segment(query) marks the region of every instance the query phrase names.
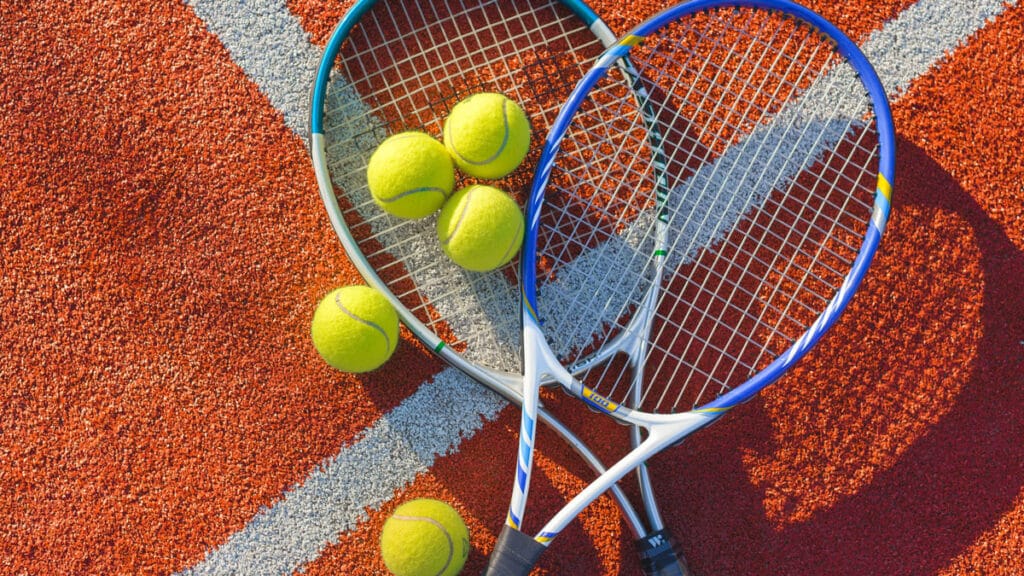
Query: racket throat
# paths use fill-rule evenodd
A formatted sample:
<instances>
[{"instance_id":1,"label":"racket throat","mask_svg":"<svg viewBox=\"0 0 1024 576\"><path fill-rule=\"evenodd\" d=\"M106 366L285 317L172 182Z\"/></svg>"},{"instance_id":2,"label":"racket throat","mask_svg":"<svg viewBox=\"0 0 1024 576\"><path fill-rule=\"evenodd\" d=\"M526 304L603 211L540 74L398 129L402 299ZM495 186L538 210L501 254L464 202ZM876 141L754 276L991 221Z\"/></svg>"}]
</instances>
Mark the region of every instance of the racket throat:
<instances>
[{"instance_id":1,"label":"racket throat","mask_svg":"<svg viewBox=\"0 0 1024 576\"><path fill-rule=\"evenodd\" d=\"M652 286L645 295L643 300L621 331L604 344L599 351L572 367L569 371L575 375L580 375L595 366L605 363L613 356L620 353L627 356L632 370L642 369L643 361L649 347L649 337L657 311L658 297L660 291L658 286Z\"/></svg>"},{"instance_id":2,"label":"racket throat","mask_svg":"<svg viewBox=\"0 0 1024 576\"><path fill-rule=\"evenodd\" d=\"M653 418L649 422L648 434L644 441L581 491L546 524L540 532L541 536L552 538L559 533L587 506L629 473L665 448L672 445L680 439L713 422L720 415L712 413L689 412L683 414Z\"/></svg>"}]
</instances>

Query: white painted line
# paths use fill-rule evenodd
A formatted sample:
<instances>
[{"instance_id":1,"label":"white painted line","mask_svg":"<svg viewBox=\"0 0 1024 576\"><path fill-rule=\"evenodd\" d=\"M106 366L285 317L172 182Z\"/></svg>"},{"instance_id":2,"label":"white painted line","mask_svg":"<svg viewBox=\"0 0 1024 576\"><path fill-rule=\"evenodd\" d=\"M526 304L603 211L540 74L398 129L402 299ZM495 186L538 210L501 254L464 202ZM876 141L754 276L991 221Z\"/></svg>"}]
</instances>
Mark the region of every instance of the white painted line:
<instances>
[{"instance_id":1,"label":"white painted line","mask_svg":"<svg viewBox=\"0 0 1024 576\"><path fill-rule=\"evenodd\" d=\"M1008 2L1004 0L920 0L900 13L898 17L870 35L861 48L876 70L891 100L895 101L903 94L912 82L942 62L946 56L967 42L971 36L1019 1Z\"/></svg>"},{"instance_id":2,"label":"white painted line","mask_svg":"<svg viewBox=\"0 0 1024 576\"><path fill-rule=\"evenodd\" d=\"M312 472L303 483L286 493L282 500L263 510L245 527L208 555L199 565L178 574L195 575L244 574L248 576L290 574L318 558L325 547L338 540L339 534L350 530L367 517L366 510L378 508L394 496L395 491L412 482L418 474L427 471L438 457L456 452L461 441L470 437L505 406L505 402L453 369L447 369L362 433L355 442L342 448L337 455Z\"/></svg>"},{"instance_id":3,"label":"white painted line","mask_svg":"<svg viewBox=\"0 0 1024 576\"><path fill-rule=\"evenodd\" d=\"M450 368L420 386L419 390L365 431L353 444L346 446L273 505L261 511L245 527L208 555L202 562L180 574L291 574L314 560L344 532L353 529L369 509L376 509L433 464L437 456L457 452L459 445L497 415L505 402ZM289 127L305 137L308 92L319 58L319 49L312 45L283 0L186 0L280 113ZM921 0L870 36L863 49L876 67L891 97L896 100L915 79L927 72L1008 7L1002 0Z\"/></svg>"},{"instance_id":4,"label":"white painted line","mask_svg":"<svg viewBox=\"0 0 1024 576\"><path fill-rule=\"evenodd\" d=\"M285 0L184 0L228 50L233 60L259 88L274 108L283 115L286 125L303 138L307 138L309 93L322 50L311 43L308 35L299 22L288 9Z\"/></svg>"}]
</instances>

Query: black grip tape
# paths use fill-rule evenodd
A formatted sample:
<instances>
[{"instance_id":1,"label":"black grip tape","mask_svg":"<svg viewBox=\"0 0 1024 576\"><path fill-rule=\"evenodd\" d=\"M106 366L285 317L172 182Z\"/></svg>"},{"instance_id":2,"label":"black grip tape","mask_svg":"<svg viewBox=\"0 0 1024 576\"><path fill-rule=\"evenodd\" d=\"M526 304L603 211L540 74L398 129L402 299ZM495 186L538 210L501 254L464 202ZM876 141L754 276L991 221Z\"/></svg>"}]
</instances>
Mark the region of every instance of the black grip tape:
<instances>
[{"instance_id":1,"label":"black grip tape","mask_svg":"<svg viewBox=\"0 0 1024 576\"><path fill-rule=\"evenodd\" d=\"M677 551L677 546L675 540L667 530L663 529L651 533L636 541L644 576L692 576L685 561Z\"/></svg>"},{"instance_id":2,"label":"black grip tape","mask_svg":"<svg viewBox=\"0 0 1024 576\"><path fill-rule=\"evenodd\" d=\"M528 576L546 547L530 536L505 524L499 536L494 550L490 557L484 576Z\"/></svg>"}]
</instances>

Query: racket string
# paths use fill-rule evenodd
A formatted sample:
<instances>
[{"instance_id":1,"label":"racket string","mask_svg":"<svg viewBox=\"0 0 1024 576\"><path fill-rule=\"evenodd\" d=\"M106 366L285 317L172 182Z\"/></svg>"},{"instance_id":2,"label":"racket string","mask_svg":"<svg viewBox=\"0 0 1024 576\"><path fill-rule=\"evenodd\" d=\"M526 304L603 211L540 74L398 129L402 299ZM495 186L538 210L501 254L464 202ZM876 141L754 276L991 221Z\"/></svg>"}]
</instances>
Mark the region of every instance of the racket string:
<instances>
[{"instance_id":1,"label":"racket string","mask_svg":"<svg viewBox=\"0 0 1024 576\"><path fill-rule=\"evenodd\" d=\"M655 112L654 114L655 118L657 116L663 115L659 113L661 112ZM613 386L612 391L611 395L612 393L613 395L613 390L615 389ZM616 384L617 386L617 381Z\"/></svg>"},{"instance_id":2,"label":"racket string","mask_svg":"<svg viewBox=\"0 0 1024 576\"><path fill-rule=\"evenodd\" d=\"M808 296L817 297L818 305L810 308L816 313L806 315L800 331L811 323L842 281L844 275L838 272L831 281L818 282L825 290L819 291L809 290L807 284L809 278L821 279L817 274L812 274L810 270L827 270L822 257L829 242L812 242L811 233L821 228L815 225L820 222L831 225L820 238L824 240L835 238L839 218L823 215L828 202L819 202L816 208L805 204L802 208L811 210L811 215L804 217L796 213L797 221L801 224L815 224L806 226L791 225L786 228L786 235L782 240L783 246L800 247L807 246L813 249L812 253L799 252L787 257L780 251L776 251L776 257L770 268L776 271L782 264L781 276L790 282L796 281L795 287L787 288L783 282L777 282L765 300L771 302L781 295L786 301L786 307L777 315L780 320L795 317L790 312L794 302L802 301ZM850 213L848 206L854 195L842 193L846 190L836 186L840 182L824 180L819 176L815 185L827 185L823 193L815 194L814 198L831 198L836 194L844 200L837 214ZM789 346L773 346L770 339L760 347L760 351L752 366L756 368L770 350L776 354ZM842 255L830 250L830 255L838 257L842 268L849 268L856 255L856 250L851 250ZM771 215L773 221L781 221L780 214L785 202L779 202L775 213ZM852 133L852 119L842 131L843 135ZM818 135L814 147L822 147L823 133ZM761 237L755 252L764 246L765 235ZM858 210L863 214L870 214L866 204ZM762 311L759 320L763 319L769 310L766 306ZM801 259L809 260L809 265L800 265ZM848 167L852 159L846 158L843 165ZM800 173L808 173L808 167L802 167ZM843 91L855 88L842 86ZM828 91L837 91L837 87L833 86Z\"/></svg>"},{"instance_id":3,"label":"racket string","mask_svg":"<svg viewBox=\"0 0 1024 576\"><path fill-rule=\"evenodd\" d=\"M735 341L740 348L735 357L723 354L715 348L709 351L709 343L691 339L689 343L698 342L704 345L693 354L699 359L710 356L716 358L710 372L716 374L726 359L733 368L722 379L727 382L731 380L737 369L743 369L741 376L745 377L758 368L756 364L750 365L743 361L736 360L743 357L752 342L763 351L772 349L770 337L763 342L740 336L740 331L735 329L737 325L723 314L715 318L709 316L710 309L704 309L704 316L697 321L702 324L709 320L727 330L732 329L721 348L732 349ZM787 171L783 170L775 171L770 169L770 165L766 164L760 174L756 174L754 188L773 190L778 188L781 178ZM742 314L749 314L751 306L757 303L762 309L755 321L755 327L764 325L763 318L768 308L760 303L773 301L781 286L781 282L775 285L773 291L766 296L748 299L741 310ZM756 239L749 233L741 238L744 242L753 241L753 246L747 251L751 254L763 253L765 246L765 236ZM738 273L739 278L755 276L750 268L756 259L745 257L740 260L745 263ZM779 261L784 257L781 249L768 252L773 254L773 260L767 263L766 270L778 270ZM784 133L778 138L777 151L786 142L792 140L787 136L795 124L796 115L793 115L795 121L787 125ZM793 246L789 240L797 227L790 226L783 229L786 235L782 240L782 246ZM739 282L732 282L730 292L723 298L729 302L735 302ZM795 153L791 152L785 158L785 166L797 164L801 172L804 168L804 161L794 162ZM733 254L730 258L722 260L726 266L734 266L738 256ZM759 214L767 214L770 222L778 221L779 213L769 214L762 209ZM801 141L812 125L806 123L797 141ZM775 180L767 183L764 182L765 176L774 172ZM785 269L777 273L784 278L788 278ZM759 145L770 144L766 139L760 139ZM737 164L732 165L733 169L747 169ZM731 180L733 176L730 172L724 179ZM747 139L744 146L749 145L754 139ZM774 149L770 155L774 158L777 154ZM753 156L760 156L760 151L755 151ZM678 407L679 398L672 408ZM780 314L779 318L786 318L786 314ZM737 225L741 224L744 220L738 220ZM731 236L735 228L726 237ZM771 230L768 225L764 230ZM687 323L684 317L683 324ZM776 205L782 206L783 202ZM742 211L746 211L745 205Z\"/></svg>"},{"instance_id":4,"label":"racket string","mask_svg":"<svg viewBox=\"0 0 1024 576\"><path fill-rule=\"evenodd\" d=\"M742 113L736 108L743 100L737 96L742 93L744 87L753 87L754 72L763 64L763 60L770 52L761 49L759 60L749 67L750 76L744 77L740 74L742 68L738 66L731 70L719 67L711 81L712 85L722 85L721 94L732 94L731 104L723 110L716 103L709 115L717 120L721 116L721 122L704 122L704 128L718 124L720 130L712 136L714 141L721 141L726 139L726 131L735 133L745 127L733 125L729 118L740 118L739 124L756 126L766 113L766 109L757 109L758 114L751 119L751 110L756 100L752 98L745 100L746 106ZM721 360L727 358L736 365L738 363L736 358L724 353L730 347L727 341L724 347L711 347L719 359L709 372L713 374ZM738 169L745 170L751 167L733 163L728 174L720 179L725 181L736 180L734 173ZM717 173L713 172L705 181L705 189L700 192L701 195L708 193L707 187L719 180ZM746 51L742 56L742 61L749 61L751 52L755 48L756 42L745 43ZM722 61L728 61L735 58L735 47L743 43L732 43ZM702 109L709 100L710 91L701 95L701 101L691 104L698 109ZM711 211L705 211L703 215L704 219L697 227L701 228L706 227L708 219L716 215ZM696 353L697 358L704 357L708 351L709 341L703 341L703 348ZM669 386L664 386L657 402L659 406L669 394ZM722 300L727 303L731 303L735 297L737 283L733 283L733 292ZM698 323L702 324L707 321L711 309L704 309L702 317L698 319ZM792 35L788 36L782 49L778 53L773 64L777 63L786 45L790 43ZM732 198L724 211L717 214L728 214L733 211ZM688 320L688 314L695 309L690 307L681 323L685 325ZM728 81L723 83L719 78L724 74L731 75ZM788 65L786 76L797 58L792 58ZM716 48L720 48L720 43L716 36L713 43ZM694 249L693 242L684 251L688 253ZM732 87L739 82L740 86L738 90L732 93ZM738 212L742 213L746 211L747 205L739 207ZM688 227L691 214L687 216L684 228ZM700 341L693 337L686 346ZM681 79L683 72L680 72L676 79L677 83ZM703 291L708 291L707 285L699 287ZM764 85L758 85L755 90L760 91ZM700 139L707 140L706 134L702 134ZM776 88L776 92L784 85L780 83ZM743 145L749 145L752 140L748 139ZM777 93L772 95L773 100L779 97ZM679 399L673 405L673 410L677 407ZM747 309L742 309L741 313L748 314ZM730 342L735 336L735 332L729 338ZM717 318L716 322L721 323L721 318ZM688 350L684 350L683 357L687 354ZM709 150L717 148L713 145ZM717 164L716 169L723 165ZM762 30L766 24L762 23ZM711 58L705 62L712 62ZM763 171L759 178L763 178ZM745 176L739 180L746 180ZM779 31L776 27L775 34ZM746 128L747 132L752 128ZM726 238L732 235L726 234ZM728 310L727 306L722 310ZM658 335L653 339L657 340Z\"/></svg>"},{"instance_id":5,"label":"racket string","mask_svg":"<svg viewBox=\"0 0 1024 576\"><path fill-rule=\"evenodd\" d=\"M554 351L578 365L616 335L632 331L648 287L657 276L659 220L652 215L656 206L664 207L670 237L665 275L644 359L646 382L634 382L631 361L617 360L583 374L586 384L615 401L631 404L635 386L644 385L640 408L671 413L704 403L750 377L796 341L830 301L853 260L871 212L877 145L866 98L837 97L859 83L854 75L835 72L845 64L819 32L758 14L736 23L725 13L713 13L696 29L670 30L633 50L632 61L652 95L640 103L625 97L629 81L613 74L577 112L552 175L551 196L568 196L573 200L548 199L547 205L574 206L544 220L558 226L541 230L541 243L552 240L558 251L541 250L551 263L537 297L542 307L566 311L544 326ZM594 198L579 201L595 189L627 200L633 207L611 210ZM669 165L655 170L652 149L662 145ZM653 144L645 129L654 119L661 142ZM659 175L669 182L665 198L657 199ZM610 116L627 126L601 129ZM586 249L604 256L580 255Z\"/></svg>"},{"instance_id":6,"label":"racket string","mask_svg":"<svg viewBox=\"0 0 1024 576\"><path fill-rule=\"evenodd\" d=\"M501 4L477 5L442 14L435 3L402 4L400 16L388 9L396 3L386 3L375 9L371 17L363 18L352 34L342 65L356 64L356 69L344 70L346 78L353 78L369 87L380 86L377 90L370 89L363 93L365 99L374 100L374 109L382 109L398 101L397 94L411 102L403 111L427 111L422 102L438 100L435 92L450 89L463 75L483 75L495 79L514 71L510 68L498 73L509 53L494 51L500 43L521 41L528 36L571 45L581 37L579 26L572 30L569 24L574 17L565 11L553 11L553 5L532 15L527 9L492 15L485 14L487 10L501 10ZM519 22L518 32L512 32L510 22ZM352 57L357 45L360 49L359 57ZM406 48L411 41L415 43L415 49ZM373 66L364 66L367 59L372 60ZM497 32L498 27L504 28L504 34ZM444 41L437 41L439 35L444 37ZM502 51L514 46L504 45ZM420 9L415 15L410 9ZM410 85L417 89L409 92ZM387 17L386 25L380 21ZM549 17L542 19L538 13Z\"/></svg>"},{"instance_id":7,"label":"racket string","mask_svg":"<svg viewBox=\"0 0 1024 576\"><path fill-rule=\"evenodd\" d=\"M422 130L439 137L443 120L452 106L470 93L488 91L505 93L525 107L538 142L575 83L603 47L599 39L568 8L554 1L469 3L458 0L412 3L382 0L364 14L341 47L326 94L324 128L328 166L344 221L370 268L418 321L469 361L500 371L518 373L521 369L518 278L515 263L498 272L484 274L465 272L450 262L437 245L434 218L409 222L386 215L372 200L365 179L366 165L374 149L386 137L402 130ZM496 184L522 200L530 176L524 169Z\"/></svg>"}]
</instances>

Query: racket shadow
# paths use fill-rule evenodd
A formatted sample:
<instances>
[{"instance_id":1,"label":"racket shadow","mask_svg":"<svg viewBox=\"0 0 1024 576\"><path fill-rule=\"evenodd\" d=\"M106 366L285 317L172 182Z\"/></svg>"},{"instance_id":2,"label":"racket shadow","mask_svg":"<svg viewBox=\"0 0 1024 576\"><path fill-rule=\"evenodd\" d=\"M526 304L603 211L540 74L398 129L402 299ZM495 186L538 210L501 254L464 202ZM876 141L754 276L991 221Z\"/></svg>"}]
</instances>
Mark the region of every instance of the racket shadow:
<instances>
[{"instance_id":1,"label":"racket shadow","mask_svg":"<svg viewBox=\"0 0 1024 576\"><path fill-rule=\"evenodd\" d=\"M651 461L651 472L659 491L667 526L679 535L683 550L696 574L908 574L934 574L945 568L1012 509L1024 483L1024 447L1014 441L1024 435L1024 369L1019 346L1024 336L1018 311L1024 308L1024 257L1004 231L940 165L914 144L900 140L899 218L892 226L894 248L881 254L875 274L865 280L880 284L864 290L821 352L807 359L813 370L831 366L835 373L856 373L836 381L818 373L813 380L796 371L765 396L739 407L710 434L699 434ZM981 334L967 352L969 368L951 406L931 406L933 417L885 466L854 465L847 473L870 471L871 477L852 493L826 505L808 504L814 494L791 494L791 505L766 513L766 504L780 489L751 467L751 454L779 461L801 441L778 433L779 421L772 408L800 388L811 388L821 410L865 404L867 413L885 409L871 398L900 392L893 382L914 383L922 378L922 363L943 362L953 372L947 357L924 348L917 333L898 338L884 358L856 352L865 345L857 338L881 330L874 323L892 322L901 308L922 308L956 295L958 284L928 292L913 291L916 285L885 287L886 278L918 274L906 260L927 258L929 246L914 246L914 229L928 224L911 220L937 211L955 215L973 234L979 256L962 258L981 269L981 292L977 307ZM504 514L502 494L467 481L465 466L482 468L487 479L506 468L515 436L514 411L508 410L460 454L441 460L436 474L488 527L499 524ZM577 521L553 544L559 551L543 557L540 566L557 574L560 566L575 566L595 574L608 573L592 535ZM559 467L582 479L591 474L567 449L552 440L543 453ZM614 452L627 449L624 435L583 429L584 440ZM538 474L535 491L543 509L562 498L547 476ZM572 427L595 423L588 415L561 409L557 394L545 402ZM922 416L890 406L886 418L911 420ZM474 549L466 573L482 569L487 559ZM611 574L634 574L631 559L625 559ZM873 440L882 444L907 440L881 436ZM600 446L601 438L616 438L612 445ZM494 465L479 467L478 456ZM600 426L618 427L615 423L598 421ZM883 317L871 320L870 309ZM797 520L801 506L809 511ZM623 528L617 538L628 540ZM806 470L813 478L821 472Z\"/></svg>"},{"instance_id":2,"label":"racket shadow","mask_svg":"<svg viewBox=\"0 0 1024 576\"><path fill-rule=\"evenodd\" d=\"M661 502L670 528L677 531L694 574L927 575L942 572L1014 508L1024 483L1024 357L1020 344L1024 339L1024 256L1002 228L925 150L900 139L896 213L889 250L883 252L864 288L825 346L766 395L739 408L711 434L699 434L652 463L656 484L678 486L678 493L665 492ZM891 435L880 428L856 446L869 445L869 455L829 456L821 442L843 444L845 410L851 423L872 418L893 422ZM795 399L829 413L811 423L801 416L781 414ZM920 325L908 321L905 334L893 334L893 326L921 310L949 310L946 317L919 317ZM936 213L954 217L955 230L926 231ZM828 467L838 468L827 484L794 491L795 478L813 485ZM928 326L939 326L951 332L945 344L925 341ZM866 350L873 333L888 344L884 355ZM771 475L769 468L788 461L787 478ZM794 438L785 428L803 428L809 438ZM800 450L817 453L792 465ZM964 239L950 233L964 228L970 233ZM857 485L850 494L836 495L850 484ZM832 502L814 502L831 491ZM803 422L792 427L783 420L788 418ZM935 249L947 249L937 259Z\"/></svg>"}]
</instances>

